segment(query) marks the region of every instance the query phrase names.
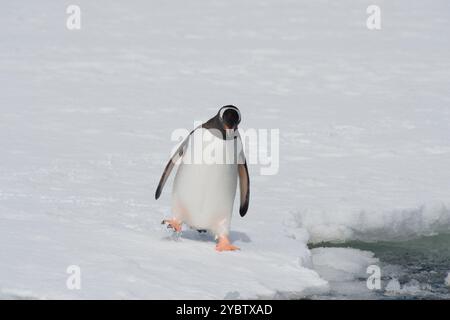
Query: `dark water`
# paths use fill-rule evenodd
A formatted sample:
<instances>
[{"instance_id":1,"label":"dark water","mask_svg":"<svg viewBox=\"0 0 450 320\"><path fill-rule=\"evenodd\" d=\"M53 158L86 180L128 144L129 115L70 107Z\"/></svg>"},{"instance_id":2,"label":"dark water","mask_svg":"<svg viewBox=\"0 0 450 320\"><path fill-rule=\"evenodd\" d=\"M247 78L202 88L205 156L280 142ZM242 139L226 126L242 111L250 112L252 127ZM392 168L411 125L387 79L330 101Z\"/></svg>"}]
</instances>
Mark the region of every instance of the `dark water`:
<instances>
[{"instance_id":1,"label":"dark water","mask_svg":"<svg viewBox=\"0 0 450 320\"><path fill-rule=\"evenodd\" d=\"M382 282L385 288L386 284L393 279L397 280L403 290L398 291L393 294L382 289L374 293L374 298L385 299L450 299L450 287L446 285L445 280L450 270L450 234L442 234L440 235L431 236L405 241L394 242L388 241L382 241L370 243L358 241L351 241L339 244L329 243L324 243L316 244L310 247L348 247L373 252L380 261L380 265L382 273ZM357 297L347 297L348 298L359 298Z\"/></svg>"}]
</instances>

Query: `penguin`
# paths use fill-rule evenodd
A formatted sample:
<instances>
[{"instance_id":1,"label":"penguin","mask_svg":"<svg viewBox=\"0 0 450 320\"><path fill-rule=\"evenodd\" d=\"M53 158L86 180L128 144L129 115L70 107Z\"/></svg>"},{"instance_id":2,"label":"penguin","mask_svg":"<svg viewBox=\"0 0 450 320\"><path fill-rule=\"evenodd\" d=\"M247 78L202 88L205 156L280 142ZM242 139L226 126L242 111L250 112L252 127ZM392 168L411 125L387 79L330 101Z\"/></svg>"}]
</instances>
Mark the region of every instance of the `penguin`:
<instances>
[{"instance_id":1,"label":"penguin","mask_svg":"<svg viewBox=\"0 0 450 320\"><path fill-rule=\"evenodd\" d=\"M239 212L241 217L245 216L248 210L250 193L250 182L248 168L238 127L241 121L241 114L238 108L232 105L226 105L219 109L216 115L190 132L178 148L167 164L164 170L155 193L155 199L159 198L166 182L174 166L179 163L172 190L172 208L173 218L161 221L177 233L181 232L182 223L201 232L209 231L213 233L217 242L215 249L219 251L227 251L240 250L237 246L232 245L229 239L229 233L234 201L237 189L238 179L240 188L240 203ZM211 156L213 161L205 158L207 154Z\"/></svg>"}]
</instances>

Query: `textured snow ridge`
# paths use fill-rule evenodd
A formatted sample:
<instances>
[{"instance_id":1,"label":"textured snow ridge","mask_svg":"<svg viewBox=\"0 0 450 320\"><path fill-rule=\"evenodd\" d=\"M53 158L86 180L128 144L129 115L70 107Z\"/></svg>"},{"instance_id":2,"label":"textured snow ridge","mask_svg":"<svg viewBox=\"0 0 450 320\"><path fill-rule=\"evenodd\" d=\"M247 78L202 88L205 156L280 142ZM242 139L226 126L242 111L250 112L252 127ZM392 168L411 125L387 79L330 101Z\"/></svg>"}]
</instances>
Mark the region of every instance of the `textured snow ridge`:
<instances>
[{"instance_id":1,"label":"textured snow ridge","mask_svg":"<svg viewBox=\"0 0 450 320\"><path fill-rule=\"evenodd\" d=\"M338 209L328 212L308 210L295 214L299 221L299 225L307 229L311 237L310 242L333 241L360 240L365 241L390 240L403 240L423 236L436 234L442 232L449 232L450 228L450 211L449 207L443 204L438 204L434 205L423 205L413 208L386 210L365 210L361 209L357 210L341 211Z\"/></svg>"}]
</instances>

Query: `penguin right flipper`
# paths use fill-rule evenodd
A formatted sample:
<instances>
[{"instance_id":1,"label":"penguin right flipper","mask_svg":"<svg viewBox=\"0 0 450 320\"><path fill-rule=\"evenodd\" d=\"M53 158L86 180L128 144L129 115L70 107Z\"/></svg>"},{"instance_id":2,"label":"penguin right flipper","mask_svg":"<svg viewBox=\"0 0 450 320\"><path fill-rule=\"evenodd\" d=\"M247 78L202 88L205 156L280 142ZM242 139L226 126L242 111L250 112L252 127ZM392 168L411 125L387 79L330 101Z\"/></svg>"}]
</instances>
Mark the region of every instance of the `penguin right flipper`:
<instances>
[{"instance_id":1,"label":"penguin right flipper","mask_svg":"<svg viewBox=\"0 0 450 320\"><path fill-rule=\"evenodd\" d=\"M162 175L155 193L155 199L159 198L162 192L164 186L173 168L179 159L182 158L187 148L188 142L189 142L189 138L191 135L195 130L195 129L189 133L189 134L178 148L167 164L164 170Z\"/></svg>"},{"instance_id":2,"label":"penguin right flipper","mask_svg":"<svg viewBox=\"0 0 450 320\"><path fill-rule=\"evenodd\" d=\"M240 208L239 212L242 218L243 217L244 217L247 212L249 206L250 184L248 169L246 162L242 163L244 164L238 164L238 170L240 186Z\"/></svg>"},{"instance_id":3,"label":"penguin right flipper","mask_svg":"<svg viewBox=\"0 0 450 320\"><path fill-rule=\"evenodd\" d=\"M250 181L247 163L245 155L242 144L242 140L240 135L237 130L237 136L240 142L241 147L241 151L239 155L238 171L240 195L240 205L239 212L241 217L244 217L248 211L250 194Z\"/></svg>"}]
</instances>

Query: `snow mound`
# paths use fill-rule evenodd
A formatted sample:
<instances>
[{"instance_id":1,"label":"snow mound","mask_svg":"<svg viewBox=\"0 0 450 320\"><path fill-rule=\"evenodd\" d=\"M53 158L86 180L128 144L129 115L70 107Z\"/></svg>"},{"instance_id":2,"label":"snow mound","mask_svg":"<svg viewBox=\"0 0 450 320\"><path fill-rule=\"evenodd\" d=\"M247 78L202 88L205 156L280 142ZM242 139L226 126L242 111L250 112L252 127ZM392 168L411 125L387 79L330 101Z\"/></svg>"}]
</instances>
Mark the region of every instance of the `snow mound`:
<instances>
[{"instance_id":1,"label":"snow mound","mask_svg":"<svg viewBox=\"0 0 450 320\"><path fill-rule=\"evenodd\" d=\"M310 233L310 242L335 241L360 240L365 241L390 240L403 240L450 231L450 208L443 204L435 204L433 205L422 205L417 207L391 210L354 210L344 211L338 209L328 212L313 210L306 210L300 213L295 214L300 226L307 229Z\"/></svg>"},{"instance_id":2,"label":"snow mound","mask_svg":"<svg viewBox=\"0 0 450 320\"><path fill-rule=\"evenodd\" d=\"M326 297L330 298L330 294L340 294L336 297L344 299L347 297L352 298L356 297L369 299L373 297L373 292L367 288L366 281L369 275L366 268L371 265L376 265L379 261L372 252L349 248L316 248L311 250L313 267L317 271L321 277L329 282L330 291Z\"/></svg>"},{"instance_id":3,"label":"snow mound","mask_svg":"<svg viewBox=\"0 0 450 320\"><path fill-rule=\"evenodd\" d=\"M328 284L315 271L303 266L302 261L308 261L310 253L300 240L284 236L281 230L268 240L258 239L259 233L248 230L244 232L232 230L230 237L235 244L241 247L242 251L218 253L214 249L215 242L212 234L201 235L193 230L185 229L179 239L156 222L148 225L146 230L140 230L123 224L107 227L102 219L87 221L80 217L69 220L59 219L49 216L37 216L26 220L15 217L4 218L0 228L0 240L4 247L0 254L0 270L2 275L0 286L0 297L6 299L222 299L276 298L297 298L328 291ZM72 291L65 285L69 275L66 271L69 265L78 265L81 271L81 289ZM277 239L274 247L269 247L273 239Z\"/></svg>"},{"instance_id":4,"label":"snow mound","mask_svg":"<svg viewBox=\"0 0 450 320\"><path fill-rule=\"evenodd\" d=\"M316 248L311 250L312 256L312 261L314 268L325 280L336 281L351 280L357 278L362 278L367 277L366 269L370 265L378 263L378 259L374 257L374 253L367 251L363 251L358 249L344 248Z\"/></svg>"}]
</instances>

